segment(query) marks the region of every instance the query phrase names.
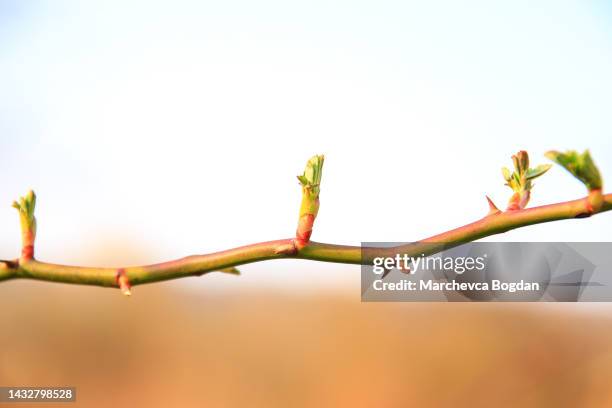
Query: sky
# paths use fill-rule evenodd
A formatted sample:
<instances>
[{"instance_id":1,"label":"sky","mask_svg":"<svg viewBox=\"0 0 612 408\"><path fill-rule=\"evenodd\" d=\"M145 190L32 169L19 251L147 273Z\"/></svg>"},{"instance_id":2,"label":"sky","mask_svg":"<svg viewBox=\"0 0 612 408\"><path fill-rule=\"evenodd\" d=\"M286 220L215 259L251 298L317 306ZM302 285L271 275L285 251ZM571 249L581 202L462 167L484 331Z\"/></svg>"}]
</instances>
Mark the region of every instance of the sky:
<instances>
[{"instance_id":1,"label":"sky","mask_svg":"<svg viewBox=\"0 0 612 408\"><path fill-rule=\"evenodd\" d=\"M602 1L375 1L222 1L0 1L0 258L13 258L19 253L19 225L11 201L33 188L38 194L37 257L48 262L113 266L150 263L293 235L301 193L296 179L310 155L326 154L319 215L312 238L317 241L358 245L362 241L413 241L475 220L486 213L485 193L503 207L511 192L503 183L500 167L511 165L510 155L521 149L530 151L533 163L546 163L543 153L550 149L590 149L605 179L612 179L612 77L612 9ZM358 285L359 267L285 260L243 266L241 279L220 275L184 280L184 287L257 285L295 288ZM589 219L549 223L510 232L493 240L522 241L610 241L612 217L605 214ZM584 196L583 186L557 166L535 183L532 206Z\"/></svg>"}]
</instances>

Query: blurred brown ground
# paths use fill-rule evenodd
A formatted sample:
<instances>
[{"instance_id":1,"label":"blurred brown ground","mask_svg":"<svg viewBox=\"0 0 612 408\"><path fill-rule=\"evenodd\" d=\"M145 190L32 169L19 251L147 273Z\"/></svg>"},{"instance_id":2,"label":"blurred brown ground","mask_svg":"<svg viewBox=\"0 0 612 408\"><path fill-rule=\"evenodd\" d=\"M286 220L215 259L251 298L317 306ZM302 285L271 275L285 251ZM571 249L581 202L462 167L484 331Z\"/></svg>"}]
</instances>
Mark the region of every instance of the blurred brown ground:
<instances>
[{"instance_id":1,"label":"blurred brown ground","mask_svg":"<svg viewBox=\"0 0 612 408\"><path fill-rule=\"evenodd\" d=\"M123 298L117 290L25 281L13 281L0 284L0 385L25 386L77 386L79 399L69 407L218 407L301 407L514 406L537 407L612 407L612 319L606 315L612 307L590 305L361 303L357 294L298 295L253 288L229 292L209 290L186 292L175 282L137 287L132 298Z\"/></svg>"}]
</instances>

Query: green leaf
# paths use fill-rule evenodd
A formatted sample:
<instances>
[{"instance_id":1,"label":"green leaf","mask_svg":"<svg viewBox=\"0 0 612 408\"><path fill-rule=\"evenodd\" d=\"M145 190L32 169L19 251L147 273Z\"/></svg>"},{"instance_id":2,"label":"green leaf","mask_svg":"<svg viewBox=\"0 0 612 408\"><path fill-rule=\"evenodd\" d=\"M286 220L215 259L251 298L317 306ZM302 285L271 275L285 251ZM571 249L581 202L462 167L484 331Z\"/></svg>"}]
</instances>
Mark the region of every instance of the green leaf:
<instances>
[{"instance_id":1,"label":"green leaf","mask_svg":"<svg viewBox=\"0 0 612 408\"><path fill-rule=\"evenodd\" d=\"M528 169L527 173L526 174L526 179L528 180L532 180L542 175L548 171L552 166L553 165L547 164L542 164L544 165L540 165L535 168Z\"/></svg>"}]
</instances>

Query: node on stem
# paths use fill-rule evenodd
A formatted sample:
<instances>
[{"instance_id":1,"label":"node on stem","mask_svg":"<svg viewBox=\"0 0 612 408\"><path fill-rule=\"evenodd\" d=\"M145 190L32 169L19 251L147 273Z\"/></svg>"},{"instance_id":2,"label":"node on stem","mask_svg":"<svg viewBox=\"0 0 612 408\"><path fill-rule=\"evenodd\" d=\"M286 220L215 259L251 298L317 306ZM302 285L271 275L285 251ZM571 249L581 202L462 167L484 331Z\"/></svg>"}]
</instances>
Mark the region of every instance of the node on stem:
<instances>
[{"instance_id":1,"label":"node on stem","mask_svg":"<svg viewBox=\"0 0 612 408\"><path fill-rule=\"evenodd\" d=\"M129 280L125 271L126 270L122 268L117 270L116 279L117 286L119 287L122 293L126 296L131 296L131 284Z\"/></svg>"}]
</instances>

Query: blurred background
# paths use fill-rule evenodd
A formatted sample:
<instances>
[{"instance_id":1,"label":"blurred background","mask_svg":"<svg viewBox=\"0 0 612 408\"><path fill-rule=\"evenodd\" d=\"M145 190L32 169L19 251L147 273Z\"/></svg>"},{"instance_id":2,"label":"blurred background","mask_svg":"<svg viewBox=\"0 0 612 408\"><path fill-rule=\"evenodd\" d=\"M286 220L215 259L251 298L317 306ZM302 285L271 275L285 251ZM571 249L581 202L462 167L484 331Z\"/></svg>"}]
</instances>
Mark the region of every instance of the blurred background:
<instances>
[{"instance_id":1,"label":"blurred background","mask_svg":"<svg viewBox=\"0 0 612 408\"><path fill-rule=\"evenodd\" d=\"M312 154L326 153L320 209L313 240L357 245L362 241L413 241L477 219L487 211L486 193L502 207L510 196L499 171L518 149L528 149L534 163L546 162L543 153L550 149L590 149L605 179L611 179L612 9L606 1L431 1L248 1L202 2L0 0L0 259L15 258L19 252L19 224L10 202L33 187L38 195L37 257L48 262L116 266L150 263L293 235L301 193L295 177ZM130 300L113 290L21 281L0 283L0 385L76 385L81 406L288 406L506 405L608 406L612 401L608 379L612 370L609 305L360 304L359 267L298 261L274 261L243 266L241 277L218 274L136 288ZM515 241L610 241L612 216L603 216L532 226L491 239ZM557 167L536 182L531 205L577 198L585 193L580 183Z\"/></svg>"}]
</instances>

